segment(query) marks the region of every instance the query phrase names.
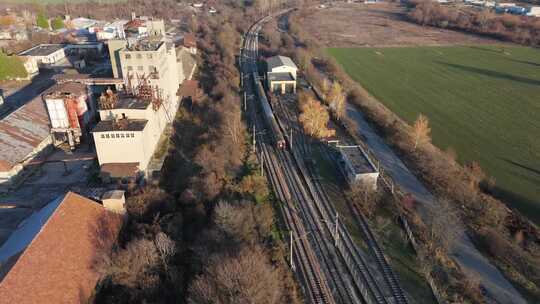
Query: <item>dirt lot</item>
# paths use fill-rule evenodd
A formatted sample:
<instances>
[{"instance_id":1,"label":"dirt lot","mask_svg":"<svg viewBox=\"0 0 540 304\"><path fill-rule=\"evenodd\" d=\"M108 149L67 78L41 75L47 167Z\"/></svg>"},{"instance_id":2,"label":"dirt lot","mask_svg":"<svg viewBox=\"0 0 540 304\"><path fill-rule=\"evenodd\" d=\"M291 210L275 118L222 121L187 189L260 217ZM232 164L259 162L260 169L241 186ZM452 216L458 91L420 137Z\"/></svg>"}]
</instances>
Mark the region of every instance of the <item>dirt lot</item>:
<instances>
[{"instance_id":1,"label":"dirt lot","mask_svg":"<svg viewBox=\"0 0 540 304\"><path fill-rule=\"evenodd\" d=\"M314 13L309 15L302 21L304 28L312 34L326 46L331 47L365 47L439 45L472 44L493 44L502 42L496 40L459 32L428 27L423 27L412 23L405 20L406 9L398 4L390 3L367 4L353 3L349 4L341 3L330 8L324 9L314 9Z\"/></svg>"}]
</instances>

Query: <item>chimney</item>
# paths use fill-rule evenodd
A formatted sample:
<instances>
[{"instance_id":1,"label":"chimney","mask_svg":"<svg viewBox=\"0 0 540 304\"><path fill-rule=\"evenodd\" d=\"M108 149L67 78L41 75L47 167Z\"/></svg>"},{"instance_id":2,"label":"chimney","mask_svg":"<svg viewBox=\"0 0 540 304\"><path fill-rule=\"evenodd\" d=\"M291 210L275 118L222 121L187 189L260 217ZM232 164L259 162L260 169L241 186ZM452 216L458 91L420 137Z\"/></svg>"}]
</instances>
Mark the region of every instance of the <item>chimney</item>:
<instances>
[{"instance_id":1,"label":"chimney","mask_svg":"<svg viewBox=\"0 0 540 304\"><path fill-rule=\"evenodd\" d=\"M136 16L135 12L132 12L131 15L131 20L135 20L136 18Z\"/></svg>"},{"instance_id":2,"label":"chimney","mask_svg":"<svg viewBox=\"0 0 540 304\"><path fill-rule=\"evenodd\" d=\"M121 190L111 190L104 193L101 198L102 203L105 209L106 209L113 212L121 214L125 214L126 211L125 206L125 194L124 196L125 191Z\"/></svg>"}]
</instances>

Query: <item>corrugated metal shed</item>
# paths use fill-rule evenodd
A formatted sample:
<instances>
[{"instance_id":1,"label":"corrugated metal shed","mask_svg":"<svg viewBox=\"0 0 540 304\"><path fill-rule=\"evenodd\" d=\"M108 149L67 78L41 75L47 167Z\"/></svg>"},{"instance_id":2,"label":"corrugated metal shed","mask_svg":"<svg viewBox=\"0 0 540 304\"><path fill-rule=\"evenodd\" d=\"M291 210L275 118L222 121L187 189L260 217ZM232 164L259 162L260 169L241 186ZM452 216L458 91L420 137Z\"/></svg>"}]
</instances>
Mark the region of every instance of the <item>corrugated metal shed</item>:
<instances>
[{"instance_id":1,"label":"corrugated metal shed","mask_svg":"<svg viewBox=\"0 0 540 304\"><path fill-rule=\"evenodd\" d=\"M50 135L49 121L46 109L40 95L7 116L0 121L0 171L8 171L17 164L25 160L30 153L42 142Z\"/></svg>"}]
</instances>

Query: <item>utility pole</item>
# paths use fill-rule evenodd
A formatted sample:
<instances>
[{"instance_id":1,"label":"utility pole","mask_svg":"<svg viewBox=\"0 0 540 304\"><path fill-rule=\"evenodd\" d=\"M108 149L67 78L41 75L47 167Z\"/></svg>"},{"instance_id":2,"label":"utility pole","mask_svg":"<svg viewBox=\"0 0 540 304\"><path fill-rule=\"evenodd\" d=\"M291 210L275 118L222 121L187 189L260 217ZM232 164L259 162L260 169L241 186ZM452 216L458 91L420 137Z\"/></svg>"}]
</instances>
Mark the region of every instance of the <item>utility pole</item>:
<instances>
[{"instance_id":1,"label":"utility pole","mask_svg":"<svg viewBox=\"0 0 540 304\"><path fill-rule=\"evenodd\" d=\"M245 89L244 92L244 110L247 114L247 97Z\"/></svg>"},{"instance_id":2,"label":"utility pole","mask_svg":"<svg viewBox=\"0 0 540 304\"><path fill-rule=\"evenodd\" d=\"M295 266L293 258L293 232L291 229L290 234L290 258L291 268L294 272L295 270Z\"/></svg>"},{"instance_id":3,"label":"utility pole","mask_svg":"<svg viewBox=\"0 0 540 304\"><path fill-rule=\"evenodd\" d=\"M254 153L256 150L256 140L255 125L253 125L253 149L252 147Z\"/></svg>"},{"instance_id":4,"label":"utility pole","mask_svg":"<svg viewBox=\"0 0 540 304\"><path fill-rule=\"evenodd\" d=\"M290 131L290 148L292 152L293 144L293 130L291 126Z\"/></svg>"},{"instance_id":5,"label":"utility pole","mask_svg":"<svg viewBox=\"0 0 540 304\"><path fill-rule=\"evenodd\" d=\"M264 176L264 159L262 154L262 150L261 152L261 156L260 160L261 166L261 173L260 171L261 176Z\"/></svg>"},{"instance_id":6,"label":"utility pole","mask_svg":"<svg viewBox=\"0 0 540 304\"><path fill-rule=\"evenodd\" d=\"M338 231L339 227L339 215L336 211L335 229L335 233L334 237L335 241L335 245L337 248L337 245L339 237Z\"/></svg>"}]
</instances>

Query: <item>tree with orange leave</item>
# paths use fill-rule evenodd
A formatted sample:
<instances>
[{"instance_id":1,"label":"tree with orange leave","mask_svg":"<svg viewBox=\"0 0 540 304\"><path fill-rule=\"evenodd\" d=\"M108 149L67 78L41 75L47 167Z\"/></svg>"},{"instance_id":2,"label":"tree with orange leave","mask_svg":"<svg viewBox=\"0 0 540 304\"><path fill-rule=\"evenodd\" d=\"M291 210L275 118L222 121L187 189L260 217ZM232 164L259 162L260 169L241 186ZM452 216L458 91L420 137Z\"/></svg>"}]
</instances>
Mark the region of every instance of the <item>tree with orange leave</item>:
<instances>
[{"instance_id":1,"label":"tree with orange leave","mask_svg":"<svg viewBox=\"0 0 540 304\"><path fill-rule=\"evenodd\" d=\"M299 121L301 122L305 131L310 135L318 138L322 138L331 136L335 134L335 130L328 129L327 126L330 117L327 110L320 103L309 96L305 96L308 98L305 100L300 100L300 105L301 113L299 117Z\"/></svg>"},{"instance_id":2,"label":"tree with orange leave","mask_svg":"<svg viewBox=\"0 0 540 304\"><path fill-rule=\"evenodd\" d=\"M429 120L425 115L421 114L419 114L413 126L413 134L415 142L414 146L414 150L416 150L419 144L429 142L430 140L430 134L431 130L429 126Z\"/></svg>"}]
</instances>

